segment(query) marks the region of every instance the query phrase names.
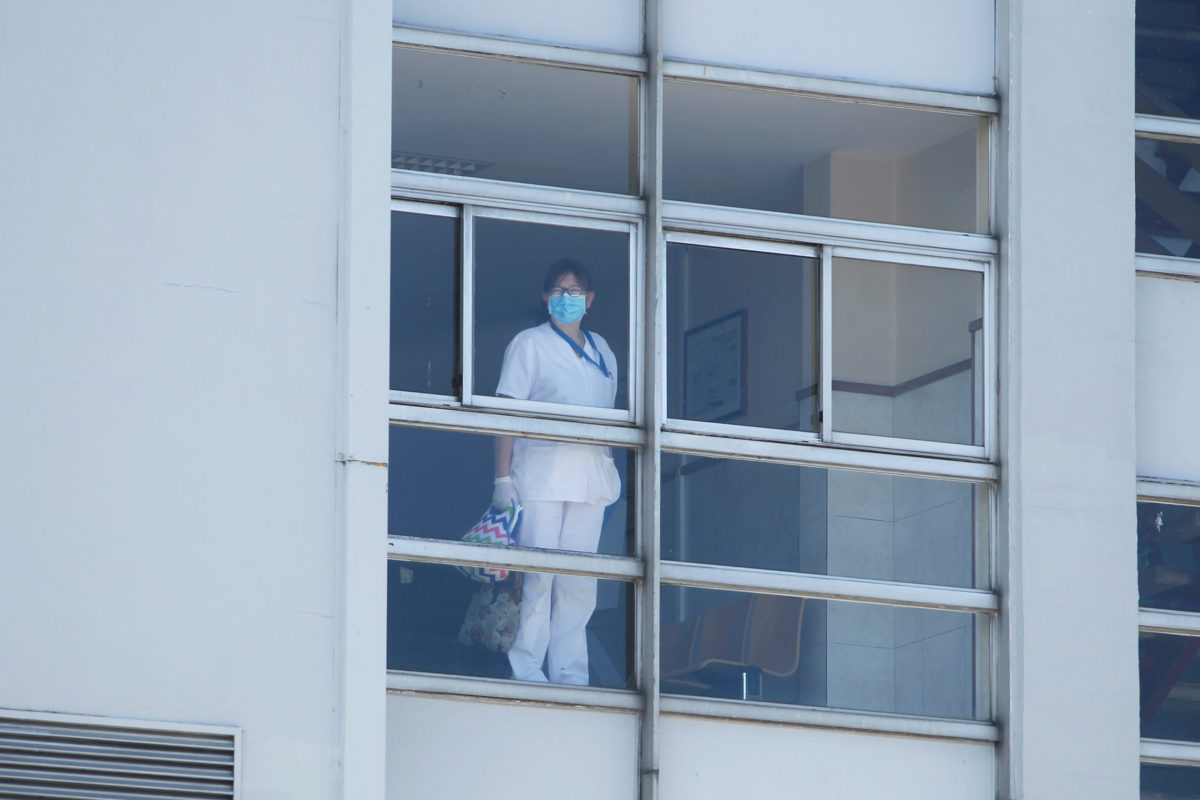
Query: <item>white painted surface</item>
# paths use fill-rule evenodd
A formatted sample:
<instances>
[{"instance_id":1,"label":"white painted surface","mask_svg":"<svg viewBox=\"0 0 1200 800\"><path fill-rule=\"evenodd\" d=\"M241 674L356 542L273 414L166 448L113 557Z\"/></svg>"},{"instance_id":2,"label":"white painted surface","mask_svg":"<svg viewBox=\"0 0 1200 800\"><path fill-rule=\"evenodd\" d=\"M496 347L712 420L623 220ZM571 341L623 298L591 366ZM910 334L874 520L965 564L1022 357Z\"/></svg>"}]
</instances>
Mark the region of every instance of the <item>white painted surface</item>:
<instances>
[{"instance_id":1,"label":"white painted surface","mask_svg":"<svg viewBox=\"0 0 1200 800\"><path fill-rule=\"evenodd\" d=\"M599 2L584 0L456 0L452 2L429 2L425 0L393 0L393 20L399 24L605 50L636 53L642 50L642 12L640 0L606 0Z\"/></svg>"},{"instance_id":2,"label":"white painted surface","mask_svg":"<svg viewBox=\"0 0 1200 800\"><path fill-rule=\"evenodd\" d=\"M485 797L494 800L562 797L574 800L637 800L637 716L631 713L542 707L502 703L484 703L417 696L392 695L388 699L388 799Z\"/></svg>"},{"instance_id":3,"label":"white painted surface","mask_svg":"<svg viewBox=\"0 0 1200 800\"><path fill-rule=\"evenodd\" d=\"M1200 391L1200 283L1152 277L1138 277L1137 282L1137 471L1139 476L1200 482L1200 415L1196 412Z\"/></svg>"},{"instance_id":4,"label":"white painted surface","mask_svg":"<svg viewBox=\"0 0 1200 800\"><path fill-rule=\"evenodd\" d=\"M324 798L337 795L339 570L335 524L336 273L338 253L340 4L334 0L273 0L192 4L118 0L100 5L76 2L4 3L0 8L0 152L0 342L0 452L0 597L0 672L5 706L171 721L229 724L244 728L243 798Z\"/></svg>"},{"instance_id":5,"label":"white painted surface","mask_svg":"<svg viewBox=\"0 0 1200 800\"><path fill-rule=\"evenodd\" d=\"M1002 3L1006 110L1000 206L1005 261L1002 272L1002 452L1000 570L1001 587L1000 721L1006 735L998 797L1127 800L1138 795L1137 591L1133 388L1135 308L1133 136L1130 115L1134 90L1134 0L1113 0L1100 7L1087 0L1008 0Z\"/></svg>"},{"instance_id":6,"label":"white painted surface","mask_svg":"<svg viewBox=\"0 0 1200 800\"><path fill-rule=\"evenodd\" d=\"M812 800L843 800L847 798L888 798L892 800L951 798L958 800L994 800L994 748L988 744L951 742L668 716L661 720L661 800L726 800L730 798L767 798L797 796Z\"/></svg>"},{"instance_id":7,"label":"white painted surface","mask_svg":"<svg viewBox=\"0 0 1200 800\"><path fill-rule=\"evenodd\" d=\"M820 0L747 0L738 4L720 0L663 0L664 55L672 58L865 81L892 85L991 94L994 90L994 3L990 0L913 0L903 3L867 0L829 4Z\"/></svg>"}]
</instances>

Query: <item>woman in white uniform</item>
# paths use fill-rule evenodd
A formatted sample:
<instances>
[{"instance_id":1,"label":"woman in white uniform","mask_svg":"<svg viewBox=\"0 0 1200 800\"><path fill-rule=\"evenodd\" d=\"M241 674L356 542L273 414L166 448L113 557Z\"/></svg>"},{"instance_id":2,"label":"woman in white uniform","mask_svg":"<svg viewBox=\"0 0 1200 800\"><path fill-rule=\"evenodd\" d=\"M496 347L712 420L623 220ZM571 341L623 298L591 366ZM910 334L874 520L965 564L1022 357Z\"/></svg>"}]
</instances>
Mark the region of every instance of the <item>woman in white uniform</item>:
<instances>
[{"instance_id":1,"label":"woman in white uniform","mask_svg":"<svg viewBox=\"0 0 1200 800\"><path fill-rule=\"evenodd\" d=\"M596 552L606 507L620 496L620 480L608 448L498 436L495 446L495 492L492 504L501 509L514 502L524 505L518 544L529 547ZM546 275L543 298L551 317L545 324L519 332L506 348L496 394L510 398L611 408L615 401L617 385L617 359L603 338L582 327L583 316L595 300L587 270L570 259L554 263ZM519 628L508 654L514 679L582 685L589 684L586 627L596 605L596 579L584 577L525 573Z\"/></svg>"}]
</instances>

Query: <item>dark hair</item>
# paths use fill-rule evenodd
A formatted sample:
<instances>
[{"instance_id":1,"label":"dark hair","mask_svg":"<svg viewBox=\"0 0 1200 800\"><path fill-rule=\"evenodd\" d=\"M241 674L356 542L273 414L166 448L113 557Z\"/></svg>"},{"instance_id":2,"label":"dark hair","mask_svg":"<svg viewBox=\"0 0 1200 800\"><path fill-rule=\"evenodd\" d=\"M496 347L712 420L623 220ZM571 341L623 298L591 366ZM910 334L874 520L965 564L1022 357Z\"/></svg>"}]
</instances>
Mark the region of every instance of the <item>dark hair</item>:
<instances>
[{"instance_id":1,"label":"dark hair","mask_svg":"<svg viewBox=\"0 0 1200 800\"><path fill-rule=\"evenodd\" d=\"M544 283L544 292L548 293L555 287L562 276L569 273L573 274L583 288L590 292L591 288L590 274L586 268L576 260L568 258L563 258L551 264L547 271Z\"/></svg>"}]
</instances>

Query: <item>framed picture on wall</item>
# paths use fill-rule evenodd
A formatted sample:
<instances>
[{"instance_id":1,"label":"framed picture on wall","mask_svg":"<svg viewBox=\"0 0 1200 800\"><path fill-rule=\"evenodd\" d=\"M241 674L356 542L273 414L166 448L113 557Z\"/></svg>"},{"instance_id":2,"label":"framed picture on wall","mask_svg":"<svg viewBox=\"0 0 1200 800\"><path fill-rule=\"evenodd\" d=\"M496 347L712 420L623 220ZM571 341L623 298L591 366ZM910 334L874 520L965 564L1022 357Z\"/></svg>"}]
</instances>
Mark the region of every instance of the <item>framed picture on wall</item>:
<instances>
[{"instance_id":1,"label":"framed picture on wall","mask_svg":"<svg viewBox=\"0 0 1200 800\"><path fill-rule=\"evenodd\" d=\"M684 335L684 416L691 420L714 421L726 420L746 412L746 335L747 311L742 309L688 330Z\"/></svg>"}]
</instances>

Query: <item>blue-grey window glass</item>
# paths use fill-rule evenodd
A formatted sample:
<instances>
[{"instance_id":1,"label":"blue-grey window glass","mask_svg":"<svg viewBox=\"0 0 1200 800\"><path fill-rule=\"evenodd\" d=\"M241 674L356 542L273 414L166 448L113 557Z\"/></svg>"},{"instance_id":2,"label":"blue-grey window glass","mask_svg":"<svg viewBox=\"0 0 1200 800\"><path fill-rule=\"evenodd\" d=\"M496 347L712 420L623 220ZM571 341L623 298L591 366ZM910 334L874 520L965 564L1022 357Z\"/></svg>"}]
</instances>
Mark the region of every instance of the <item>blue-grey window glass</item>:
<instances>
[{"instance_id":1,"label":"blue-grey window glass","mask_svg":"<svg viewBox=\"0 0 1200 800\"><path fill-rule=\"evenodd\" d=\"M388 531L390 535L453 540L461 539L479 520L491 503L494 485L494 436L441 431L393 425L390 429L389 449ZM611 555L625 555L632 550L634 525L632 492L634 485L634 451L610 447L620 480L620 497L604 508L598 552Z\"/></svg>"},{"instance_id":2,"label":"blue-grey window glass","mask_svg":"<svg viewBox=\"0 0 1200 800\"><path fill-rule=\"evenodd\" d=\"M1200 145L1141 137L1136 140L1135 178L1136 186L1136 248L1139 253L1200 259Z\"/></svg>"},{"instance_id":3,"label":"blue-grey window glass","mask_svg":"<svg viewBox=\"0 0 1200 800\"><path fill-rule=\"evenodd\" d=\"M986 569L978 555L987 551L978 541L986 512L981 506L984 491L967 483L664 453L662 459L662 558L669 560L969 588L986 586Z\"/></svg>"},{"instance_id":4,"label":"blue-grey window glass","mask_svg":"<svg viewBox=\"0 0 1200 800\"><path fill-rule=\"evenodd\" d=\"M677 243L668 244L668 344L668 416L681 419L804 431L817 431L819 303L817 262L815 258Z\"/></svg>"},{"instance_id":5,"label":"blue-grey window glass","mask_svg":"<svg viewBox=\"0 0 1200 800\"><path fill-rule=\"evenodd\" d=\"M666 199L983 234L988 226L986 171L979 167L987 164L986 121L978 117L817 99L778 92L670 80L664 84L663 179Z\"/></svg>"},{"instance_id":6,"label":"blue-grey window glass","mask_svg":"<svg viewBox=\"0 0 1200 800\"><path fill-rule=\"evenodd\" d=\"M1200 767L1192 766L1152 764L1142 764L1140 776L1140 796L1142 800L1194 800L1200 796Z\"/></svg>"},{"instance_id":7,"label":"blue-grey window glass","mask_svg":"<svg viewBox=\"0 0 1200 800\"><path fill-rule=\"evenodd\" d=\"M451 566L390 560L388 566L387 635L387 669L507 679L513 675L506 652L519 628L522 573L509 572L503 581L487 584L472 580ZM596 589L596 608L586 627L589 685L611 688L633 687L632 651L633 613L631 584L599 579Z\"/></svg>"},{"instance_id":8,"label":"blue-grey window glass","mask_svg":"<svg viewBox=\"0 0 1200 800\"><path fill-rule=\"evenodd\" d=\"M629 408L629 330L630 244L627 232L484 218L476 218L474 228L475 255L474 344L474 393L489 396L497 391L505 349L519 332L545 324L548 319L547 303L543 298L545 281L549 268L566 260L578 263L588 272L594 297L581 325L608 344L616 362L603 365L616 377L615 409Z\"/></svg>"},{"instance_id":9,"label":"blue-grey window glass","mask_svg":"<svg viewBox=\"0 0 1200 800\"><path fill-rule=\"evenodd\" d=\"M1136 7L1136 109L1137 113L1175 117L1200 118L1200 3L1195 0L1138 0Z\"/></svg>"},{"instance_id":10,"label":"blue-grey window glass","mask_svg":"<svg viewBox=\"0 0 1200 800\"><path fill-rule=\"evenodd\" d=\"M391 294L390 387L399 390L456 396L461 388L461 366L458 341L459 222L455 218L394 211L391 216Z\"/></svg>"},{"instance_id":11,"label":"blue-grey window glass","mask_svg":"<svg viewBox=\"0 0 1200 800\"><path fill-rule=\"evenodd\" d=\"M636 195L638 79L629 76L400 47L393 48L392 168Z\"/></svg>"},{"instance_id":12,"label":"blue-grey window glass","mask_svg":"<svg viewBox=\"0 0 1200 800\"><path fill-rule=\"evenodd\" d=\"M976 628L981 622L972 614L672 586L662 587L661 666L662 690L667 693L964 719L983 718L988 712L976 697Z\"/></svg>"},{"instance_id":13,"label":"blue-grey window glass","mask_svg":"<svg viewBox=\"0 0 1200 800\"><path fill-rule=\"evenodd\" d=\"M1138 551L1139 603L1141 607L1194 612L1200 611L1200 511L1199 507L1146 502L1139 502L1138 507Z\"/></svg>"},{"instance_id":14,"label":"blue-grey window glass","mask_svg":"<svg viewBox=\"0 0 1200 800\"><path fill-rule=\"evenodd\" d=\"M1141 736L1147 738L1193 741L1200 741L1200 658L1200 637L1161 634L1141 632L1139 636L1139 660L1141 711Z\"/></svg>"},{"instance_id":15,"label":"blue-grey window glass","mask_svg":"<svg viewBox=\"0 0 1200 800\"><path fill-rule=\"evenodd\" d=\"M836 431L964 444L983 444L983 277L981 273L835 257L833 265L833 424Z\"/></svg>"}]
</instances>

